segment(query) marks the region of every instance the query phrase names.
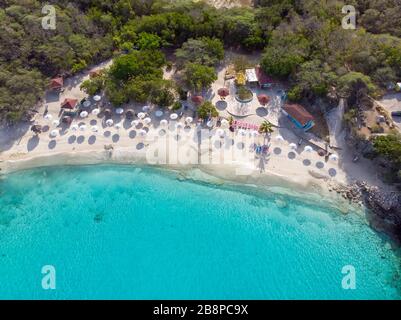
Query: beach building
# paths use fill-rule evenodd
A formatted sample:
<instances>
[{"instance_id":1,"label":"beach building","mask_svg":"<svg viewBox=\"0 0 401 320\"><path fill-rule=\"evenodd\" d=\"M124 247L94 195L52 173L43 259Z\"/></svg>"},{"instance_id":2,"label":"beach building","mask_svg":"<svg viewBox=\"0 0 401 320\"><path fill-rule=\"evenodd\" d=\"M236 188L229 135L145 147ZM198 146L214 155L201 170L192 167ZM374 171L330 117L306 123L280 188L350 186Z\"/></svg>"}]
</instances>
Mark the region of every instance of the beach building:
<instances>
[{"instance_id":1,"label":"beach building","mask_svg":"<svg viewBox=\"0 0 401 320\"><path fill-rule=\"evenodd\" d=\"M287 104L282 107L282 111L296 126L296 127L305 131L309 130L310 129L315 125L314 118L305 108L300 105L296 104Z\"/></svg>"},{"instance_id":2,"label":"beach building","mask_svg":"<svg viewBox=\"0 0 401 320\"><path fill-rule=\"evenodd\" d=\"M256 73L255 68L251 68L253 69L247 69L245 70L246 80L247 84L251 86L258 85L258 79Z\"/></svg>"},{"instance_id":3,"label":"beach building","mask_svg":"<svg viewBox=\"0 0 401 320\"><path fill-rule=\"evenodd\" d=\"M266 74L260 66L259 66L255 68L256 78L257 76L258 85L263 89L267 89L271 87L274 84L274 80Z\"/></svg>"},{"instance_id":4,"label":"beach building","mask_svg":"<svg viewBox=\"0 0 401 320\"><path fill-rule=\"evenodd\" d=\"M79 100L75 99L66 98L62 104L61 103L61 108L63 109L67 109L74 110L77 105L78 101Z\"/></svg>"},{"instance_id":5,"label":"beach building","mask_svg":"<svg viewBox=\"0 0 401 320\"><path fill-rule=\"evenodd\" d=\"M62 77L59 77L51 79L49 86L49 89L52 90L61 90L63 86L63 79Z\"/></svg>"}]
</instances>

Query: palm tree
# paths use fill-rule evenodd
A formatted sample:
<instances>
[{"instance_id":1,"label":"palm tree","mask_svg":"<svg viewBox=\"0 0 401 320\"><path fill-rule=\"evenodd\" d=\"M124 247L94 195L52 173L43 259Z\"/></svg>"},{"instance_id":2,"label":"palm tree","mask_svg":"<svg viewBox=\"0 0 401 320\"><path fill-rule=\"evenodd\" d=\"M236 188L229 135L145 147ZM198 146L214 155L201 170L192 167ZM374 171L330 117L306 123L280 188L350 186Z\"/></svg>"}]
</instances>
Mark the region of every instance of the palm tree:
<instances>
[{"instance_id":1,"label":"palm tree","mask_svg":"<svg viewBox=\"0 0 401 320\"><path fill-rule=\"evenodd\" d=\"M273 126L269 121L264 121L261 125L259 129L260 134L261 133L264 133L265 135L269 135L274 131Z\"/></svg>"}]
</instances>

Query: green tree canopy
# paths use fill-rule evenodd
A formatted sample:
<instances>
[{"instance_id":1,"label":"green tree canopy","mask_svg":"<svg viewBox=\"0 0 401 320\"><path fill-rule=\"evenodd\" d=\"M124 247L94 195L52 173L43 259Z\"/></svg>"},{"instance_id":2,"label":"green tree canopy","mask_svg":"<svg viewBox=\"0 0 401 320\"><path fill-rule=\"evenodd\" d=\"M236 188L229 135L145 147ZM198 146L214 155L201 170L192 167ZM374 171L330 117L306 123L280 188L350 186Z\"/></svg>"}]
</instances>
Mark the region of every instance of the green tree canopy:
<instances>
[{"instance_id":1,"label":"green tree canopy","mask_svg":"<svg viewBox=\"0 0 401 320\"><path fill-rule=\"evenodd\" d=\"M176 50L175 54L177 59L176 63L178 68L182 68L188 63L194 63L203 65L211 67L217 65L224 57L224 49L223 44L220 40L203 37L198 39L190 39L182 45L180 49Z\"/></svg>"},{"instance_id":2,"label":"green tree canopy","mask_svg":"<svg viewBox=\"0 0 401 320\"><path fill-rule=\"evenodd\" d=\"M375 151L377 155L382 156L389 160L392 163L397 166L401 166L401 140L399 136L393 135L389 135L385 136L379 136L374 139L373 144Z\"/></svg>"},{"instance_id":3,"label":"green tree canopy","mask_svg":"<svg viewBox=\"0 0 401 320\"><path fill-rule=\"evenodd\" d=\"M199 106L197 111L200 118L205 119L209 117L217 117L219 114L215 106L209 101L205 101L202 105Z\"/></svg>"},{"instance_id":4,"label":"green tree canopy","mask_svg":"<svg viewBox=\"0 0 401 320\"><path fill-rule=\"evenodd\" d=\"M217 80L217 75L213 67L210 67L194 63L189 63L185 66L184 75L184 80L189 89L194 91L199 92L210 87L213 82Z\"/></svg>"}]
</instances>

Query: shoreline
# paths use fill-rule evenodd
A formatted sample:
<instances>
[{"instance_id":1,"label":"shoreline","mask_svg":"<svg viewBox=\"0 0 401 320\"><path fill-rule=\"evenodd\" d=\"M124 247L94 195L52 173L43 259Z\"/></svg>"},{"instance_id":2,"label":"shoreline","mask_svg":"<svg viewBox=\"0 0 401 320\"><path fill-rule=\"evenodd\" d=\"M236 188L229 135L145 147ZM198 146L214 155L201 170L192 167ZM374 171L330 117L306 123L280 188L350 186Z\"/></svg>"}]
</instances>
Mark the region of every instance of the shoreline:
<instances>
[{"instance_id":1,"label":"shoreline","mask_svg":"<svg viewBox=\"0 0 401 320\"><path fill-rule=\"evenodd\" d=\"M219 184L240 185L259 188L259 191L265 191L282 195L289 195L300 194L299 198L307 196L310 200L318 201L323 197L330 206L338 209L344 214L348 214L349 212L364 211L364 207L357 206L355 203L350 203L334 192L330 192L328 184L322 180L316 179L311 176L306 180L281 174L266 170L265 172L261 173L255 170L251 173L246 175L239 175L235 172L245 163L210 165L203 164L175 165L170 165L150 164L146 162L146 153L141 151L136 151L120 148L113 150L81 151L63 152L38 155L13 160L11 159L0 161L0 177L20 171L50 167L65 166L110 165L132 165L143 166L162 170L175 171L183 179L219 185Z\"/></svg>"},{"instance_id":2,"label":"shoreline","mask_svg":"<svg viewBox=\"0 0 401 320\"><path fill-rule=\"evenodd\" d=\"M196 183L203 183L218 187L228 187L233 188L237 186L245 188L249 191L254 191L262 196L276 196L276 206L284 208L289 204L283 200L286 196L309 205L319 206L323 209L333 209L340 215L355 215L364 224L378 234L385 242L390 244L392 250L401 256L401 244L398 240L397 236L381 224L373 224L368 219L376 214L365 203L361 206L344 198L340 193L330 192L329 183L322 180L317 180L311 176L302 182L296 179L292 179L288 176L273 173L268 171L261 173L257 171L245 176L236 175L238 164L224 165L153 165L146 162L146 153L142 151L134 151L120 148L112 151L108 150L98 151L79 151L54 153L20 159L0 161L0 179L7 175L27 170L65 166L90 166L115 165L145 167L163 171L173 172L177 174L177 180L192 181Z\"/></svg>"}]
</instances>

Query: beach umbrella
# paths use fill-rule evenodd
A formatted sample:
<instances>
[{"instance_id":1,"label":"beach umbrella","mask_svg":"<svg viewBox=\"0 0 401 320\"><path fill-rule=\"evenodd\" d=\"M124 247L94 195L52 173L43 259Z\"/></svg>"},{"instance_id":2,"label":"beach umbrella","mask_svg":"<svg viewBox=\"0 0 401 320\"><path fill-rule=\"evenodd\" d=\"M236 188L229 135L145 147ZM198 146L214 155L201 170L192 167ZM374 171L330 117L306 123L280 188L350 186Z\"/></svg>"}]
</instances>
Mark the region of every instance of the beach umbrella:
<instances>
[{"instance_id":1,"label":"beach umbrella","mask_svg":"<svg viewBox=\"0 0 401 320\"><path fill-rule=\"evenodd\" d=\"M229 125L229 121L225 119L224 119L220 121L222 122L221 123L222 127L223 127L227 128Z\"/></svg>"},{"instance_id":2,"label":"beach umbrella","mask_svg":"<svg viewBox=\"0 0 401 320\"><path fill-rule=\"evenodd\" d=\"M227 88L220 88L218 91L218 95L223 99L229 95L229 89Z\"/></svg>"},{"instance_id":3,"label":"beach umbrella","mask_svg":"<svg viewBox=\"0 0 401 320\"><path fill-rule=\"evenodd\" d=\"M296 150L298 146L296 146L298 145L294 143L290 143L289 146L292 150Z\"/></svg>"},{"instance_id":4,"label":"beach umbrella","mask_svg":"<svg viewBox=\"0 0 401 320\"><path fill-rule=\"evenodd\" d=\"M333 161L337 161L338 160L338 156L335 154L331 154L329 157L329 159Z\"/></svg>"},{"instance_id":5,"label":"beach umbrella","mask_svg":"<svg viewBox=\"0 0 401 320\"><path fill-rule=\"evenodd\" d=\"M71 130L73 131L77 131L79 128L77 124L75 124L71 126Z\"/></svg>"},{"instance_id":6,"label":"beach umbrella","mask_svg":"<svg viewBox=\"0 0 401 320\"><path fill-rule=\"evenodd\" d=\"M116 128L118 130L122 128L120 127L122 127L120 123L116 123L118 124L115 124L114 128L115 126L115 130Z\"/></svg>"},{"instance_id":7,"label":"beach umbrella","mask_svg":"<svg viewBox=\"0 0 401 320\"><path fill-rule=\"evenodd\" d=\"M140 130L139 131L139 135L143 137L147 135L147 131L142 129Z\"/></svg>"},{"instance_id":8,"label":"beach umbrella","mask_svg":"<svg viewBox=\"0 0 401 320\"><path fill-rule=\"evenodd\" d=\"M257 98L260 103L260 104L264 106L268 104L270 100L270 97L264 94L261 94L257 96Z\"/></svg>"},{"instance_id":9,"label":"beach umbrella","mask_svg":"<svg viewBox=\"0 0 401 320\"><path fill-rule=\"evenodd\" d=\"M97 109L93 109L91 113L93 114L91 115L95 115L95 116L99 114L100 112L100 110L96 108Z\"/></svg>"},{"instance_id":10,"label":"beach umbrella","mask_svg":"<svg viewBox=\"0 0 401 320\"><path fill-rule=\"evenodd\" d=\"M304 151L308 153L309 153L313 151L313 148L310 146L305 146Z\"/></svg>"},{"instance_id":11,"label":"beach umbrella","mask_svg":"<svg viewBox=\"0 0 401 320\"><path fill-rule=\"evenodd\" d=\"M73 119L71 116L65 116L62 118L62 122L68 125L70 125L72 123Z\"/></svg>"},{"instance_id":12,"label":"beach umbrella","mask_svg":"<svg viewBox=\"0 0 401 320\"><path fill-rule=\"evenodd\" d=\"M53 130L52 132L51 130L50 136L53 137L57 137L58 133L58 130Z\"/></svg>"},{"instance_id":13,"label":"beach umbrella","mask_svg":"<svg viewBox=\"0 0 401 320\"><path fill-rule=\"evenodd\" d=\"M254 130L250 132L250 136L255 137L259 136L259 132L255 130Z\"/></svg>"},{"instance_id":14,"label":"beach umbrella","mask_svg":"<svg viewBox=\"0 0 401 320\"><path fill-rule=\"evenodd\" d=\"M92 126L91 129L92 132L98 132L98 126Z\"/></svg>"},{"instance_id":15,"label":"beach umbrella","mask_svg":"<svg viewBox=\"0 0 401 320\"><path fill-rule=\"evenodd\" d=\"M126 114L125 114L127 119L133 119L135 115L135 113L132 109L128 109L126 112Z\"/></svg>"},{"instance_id":16,"label":"beach umbrella","mask_svg":"<svg viewBox=\"0 0 401 320\"><path fill-rule=\"evenodd\" d=\"M150 110L150 106L147 105L143 107L142 110L144 112L148 112Z\"/></svg>"},{"instance_id":17,"label":"beach umbrella","mask_svg":"<svg viewBox=\"0 0 401 320\"><path fill-rule=\"evenodd\" d=\"M84 111L80 113L80 117L82 118L86 118L88 116L88 112L86 111Z\"/></svg>"},{"instance_id":18,"label":"beach umbrella","mask_svg":"<svg viewBox=\"0 0 401 320\"><path fill-rule=\"evenodd\" d=\"M193 118L191 117L187 117L185 120L185 122L189 124L193 122Z\"/></svg>"},{"instance_id":19,"label":"beach umbrella","mask_svg":"<svg viewBox=\"0 0 401 320\"><path fill-rule=\"evenodd\" d=\"M196 95L191 97L191 101L196 105L199 105L203 103L204 102L204 98L202 96Z\"/></svg>"},{"instance_id":20,"label":"beach umbrella","mask_svg":"<svg viewBox=\"0 0 401 320\"><path fill-rule=\"evenodd\" d=\"M42 126L40 125L34 125L31 127L31 131L35 133L36 134L40 134L42 130Z\"/></svg>"},{"instance_id":21,"label":"beach umbrella","mask_svg":"<svg viewBox=\"0 0 401 320\"><path fill-rule=\"evenodd\" d=\"M167 126L168 125L168 121L165 119L164 119L160 121L160 125L163 126Z\"/></svg>"},{"instance_id":22,"label":"beach umbrella","mask_svg":"<svg viewBox=\"0 0 401 320\"><path fill-rule=\"evenodd\" d=\"M99 95L95 95L93 98L94 101L98 102L103 98Z\"/></svg>"},{"instance_id":23,"label":"beach umbrella","mask_svg":"<svg viewBox=\"0 0 401 320\"><path fill-rule=\"evenodd\" d=\"M56 127L60 125L60 121L59 120L55 120L51 123Z\"/></svg>"},{"instance_id":24,"label":"beach umbrella","mask_svg":"<svg viewBox=\"0 0 401 320\"><path fill-rule=\"evenodd\" d=\"M91 106L91 102L88 100L87 100L83 103L83 107L86 108L90 107Z\"/></svg>"},{"instance_id":25,"label":"beach umbrella","mask_svg":"<svg viewBox=\"0 0 401 320\"><path fill-rule=\"evenodd\" d=\"M139 125L140 121L138 120L134 120L131 122L131 126L136 127Z\"/></svg>"},{"instance_id":26,"label":"beach umbrella","mask_svg":"<svg viewBox=\"0 0 401 320\"><path fill-rule=\"evenodd\" d=\"M53 118L54 117L50 114L46 114L44 117L45 120L47 120L51 121Z\"/></svg>"},{"instance_id":27,"label":"beach umbrella","mask_svg":"<svg viewBox=\"0 0 401 320\"><path fill-rule=\"evenodd\" d=\"M87 125L81 125L79 128L80 131L85 131L87 127L85 126Z\"/></svg>"},{"instance_id":28,"label":"beach umbrella","mask_svg":"<svg viewBox=\"0 0 401 320\"><path fill-rule=\"evenodd\" d=\"M207 122L207 126L210 128L213 127L214 124L212 120L210 120Z\"/></svg>"},{"instance_id":29,"label":"beach umbrella","mask_svg":"<svg viewBox=\"0 0 401 320\"><path fill-rule=\"evenodd\" d=\"M111 117L112 113L113 112L109 109L105 109L104 112L105 117Z\"/></svg>"},{"instance_id":30,"label":"beach umbrella","mask_svg":"<svg viewBox=\"0 0 401 320\"><path fill-rule=\"evenodd\" d=\"M173 113L170 115L170 119L172 120L176 120L178 117L179 116L175 113Z\"/></svg>"},{"instance_id":31,"label":"beach umbrella","mask_svg":"<svg viewBox=\"0 0 401 320\"><path fill-rule=\"evenodd\" d=\"M142 112L138 113L138 118L140 119L144 119L146 116L146 114Z\"/></svg>"},{"instance_id":32,"label":"beach umbrella","mask_svg":"<svg viewBox=\"0 0 401 320\"><path fill-rule=\"evenodd\" d=\"M106 125L110 127L113 126L114 122L112 119L108 119L106 122Z\"/></svg>"},{"instance_id":33,"label":"beach umbrella","mask_svg":"<svg viewBox=\"0 0 401 320\"><path fill-rule=\"evenodd\" d=\"M152 120L150 120L152 119L148 117L143 120L144 124L150 124Z\"/></svg>"},{"instance_id":34,"label":"beach umbrella","mask_svg":"<svg viewBox=\"0 0 401 320\"><path fill-rule=\"evenodd\" d=\"M275 138L275 140L279 142L283 142L284 140L284 139L281 135L277 135Z\"/></svg>"},{"instance_id":35,"label":"beach umbrella","mask_svg":"<svg viewBox=\"0 0 401 320\"><path fill-rule=\"evenodd\" d=\"M118 108L115 110L116 114L120 115L124 113L124 109L122 108Z\"/></svg>"},{"instance_id":36,"label":"beach umbrella","mask_svg":"<svg viewBox=\"0 0 401 320\"><path fill-rule=\"evenodd\" d=\"M156 117L162 117L164 113L162 112L164 111L159 110L155 112Z\"/></svg>"},{"instance_id":37,"label":"beach umbrella","mask_svg":"<svg viewBox=\"0 0 401 320\"><path fill-rule=\"evenodd\" d=\"M220 137L220 138L224 138L226 134L226 133L223 129L219 129L216 131L216 135Z\"/></svg>"},{"instance_id":38,"label":"beach umbrella","mask_svg":"<svg viewBox=\"0 0 401 320\"><path fill-rule=\"evenodd\" d=\"M182 129L183 128L183 124L179 122L178 121L175 125L175 128L178 129Z\"/></svg>"}]
</instances>

